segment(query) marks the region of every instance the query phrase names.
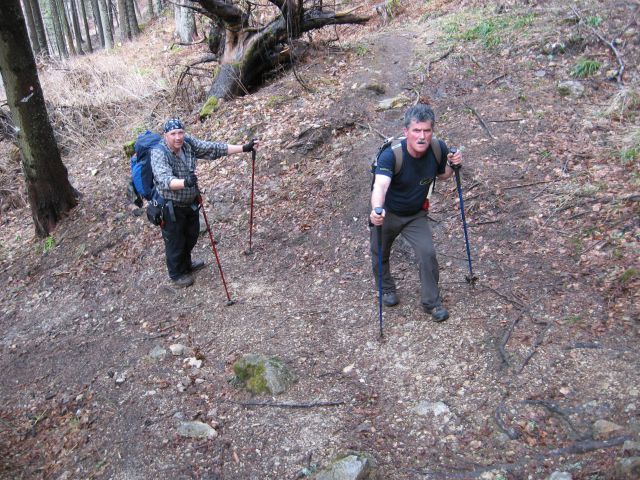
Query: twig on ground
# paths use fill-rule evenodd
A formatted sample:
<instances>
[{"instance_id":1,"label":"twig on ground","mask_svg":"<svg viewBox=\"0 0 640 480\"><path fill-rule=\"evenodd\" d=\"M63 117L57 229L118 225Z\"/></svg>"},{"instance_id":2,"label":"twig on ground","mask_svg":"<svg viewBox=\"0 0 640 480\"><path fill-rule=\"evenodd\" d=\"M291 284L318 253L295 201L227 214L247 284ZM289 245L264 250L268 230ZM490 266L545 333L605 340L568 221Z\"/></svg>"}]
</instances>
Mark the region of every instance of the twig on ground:
<instances>
[{"instance_id":1,"label":"twig on ground","mask_svg":"<svg viewBox=\"0 0 640 480\"><path fill-rule=\"evenodd\" d=\"M433 60L429 60L427 64L426 71L428 77L430 74L431 65L444 59L450 55L453 51L453 48L451 48L448 50L439 57Z\"/></svg>"},{"instance_id":2,"label":"twig on ground","mask_svg":"<svg viewBox=\"0 0 640 480\"><path fill-rule=\"evenodd\" d=\"M493 135L488 127L482 118L476 110L471 106L467 104L463 105L470 110L478 120L481 126L492 140L496 139Z\"/></svg>"},{"instance_id":3,"label":"twig on ground","mask_svg":"<svg viewBox=\"0 0 640 480\"><path fill-rule=\"evenodd\" d=\"M491 287L484 285L483 284L480 288L486 289L492 292L507 301L513 304L523 310L527 307L523 304L523 303L516 299L511 298Z\"/></svg>"},{"instance_id":4,"label":"twig on ground","mask_svg":"<svg viewBox=\"0 0 640 480\"><path fill-rule=\"evenodd\" d=\"M503 187L499 187L500 190L508 190L521 188L538 185L540 184L544 184L556 182L558 180L550 180L548 181L541 181L523 184L520 184L511 186Z\"/></svg>"},{"instance_id":5,"label":"twig on ground","mask_svg":"<svg viewBox=\"0 0 640 480\"><path fill-rule=\"evenodd\" d=\"M530 405L539 405L543 407L552 413L556 415L566 422L570 429L581 438L581 434L575 427L571 421L568 417L567 413L562 409L554 402L546 400L526 400L522 403Z\"/></svg>"},{"instance_id":6,"label":"twig on ground","mask_svg":"<svg viewBox=\"0 0 640 480\"><path fill-rule=\"evenodd\" d=\"M522 365L517 373L522 373L522 372L537 350L537 347L541 345L543 340L546 333L550 328L548 325L536 338L532 346L532 350L531 351L524 360Z\"/></svg>"},{"instance_id":7,"label":"twig on ground","mask_svg":"<svg viewBox=\"0 0 640 480\"><path fill-rule=\"evenodd\" d=\"M494 417L497 424L500 429L509 436L510 439L513 440L520 438L520 433L508 426L506 424L502 417L505 412L504 402L501 402L496 409L494 413Z\"/></svg>"},{"instance_id":8,"label":"twig on ground","mask_svg":"<svg viewBox=\"0 0 640 480\"><path fill-rule=\"evenodd\" d=\"M500 123L515 122L519 122L524 120L524 118L517 118L515 119L509 119L491 120L487 120L488 122L493 123Z\"/></svg>"},{"instance_id":9,"label":"twig on ground","mask_svg":"<svg viewBox=\"0 0 640 480\"><path fill-rule=\"evenodd\" d=\"M248 407L256 406L263 407L286 408L313 408L318 407L339 406L347 403L343 401L339 401L335 402L322 402L300 403L285 403L263 402L233 402L241 406Z\"/></svg>"},{"instance_id":10,"label":"twig on ground","mask_svg":"<svg viewBox=\"0 0 640 480\"><path fill-rule=\"evenodd\" d=\"M502 74L495 77L485 84L488 85L489 85L507 76L507 74L506 72Z\"/></svg>"},{"instance_id":11,"label":"twig on ground","mask_svg":"<svg viewBox=\"0 0 640 480\"><path fill-rule=\"evenodd\" d=\"M523 312L521 311L518 316L514 319L507 330L503 336L502 342L499 346L499 352L503 362L509 366L511 366L510 362L508 361L505 348L514 329L517 323L519 322L523 315Z\"/></svg>"}]
</instances>

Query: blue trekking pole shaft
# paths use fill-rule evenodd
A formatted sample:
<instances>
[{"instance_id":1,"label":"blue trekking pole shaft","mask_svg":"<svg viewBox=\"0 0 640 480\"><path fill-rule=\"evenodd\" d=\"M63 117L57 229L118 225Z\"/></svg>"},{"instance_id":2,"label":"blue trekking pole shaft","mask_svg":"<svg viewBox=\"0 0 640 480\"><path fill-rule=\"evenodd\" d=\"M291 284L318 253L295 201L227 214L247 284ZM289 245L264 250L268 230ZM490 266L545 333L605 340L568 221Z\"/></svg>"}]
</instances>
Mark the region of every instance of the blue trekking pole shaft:
<instances>
[{"instance_id":1,"label":"blue trekking pole shaft","mask_svg":"<svg viewBox=\"0 0 640 480\"><path fill-rule=\"evenodd\" d=\"M460 210L464 233L466 249L467 256L470 274L469 278L467 280L471 283L473 283L474 277L472 267L472 263L469 244L467 226L465 215L463 197L462 193L460 176L459 172L461 167L458 165L451 165L454 171L457 190L458 195L460 204ZM457 149L452 148L450 153L455 153Z\"/></svg>"},{"instance_id":2,"label":"blue trekking pole shaft","mask_svg":"<svg viewBox=\"0 0 640 480\"><path fill-rule=\"evenodd\" d=\"M383 337L383 323L382 300L382 281L383 277L382 266L382 226L376 226L377 239L378 249L378 297L379 315L379 319L380 337ZM384 210L380 207L375 207L375 214L381 215Z\"/></svg>"}]
</instances>

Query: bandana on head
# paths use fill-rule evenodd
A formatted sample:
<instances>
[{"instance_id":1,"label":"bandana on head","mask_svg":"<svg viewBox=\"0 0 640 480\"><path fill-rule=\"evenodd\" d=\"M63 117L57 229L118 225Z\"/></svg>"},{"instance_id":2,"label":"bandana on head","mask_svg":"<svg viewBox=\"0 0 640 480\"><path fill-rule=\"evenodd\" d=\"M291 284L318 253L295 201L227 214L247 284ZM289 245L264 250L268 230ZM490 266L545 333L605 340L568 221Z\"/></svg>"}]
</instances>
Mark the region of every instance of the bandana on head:
<instances>
[{"instance_id":1,"label":"bandana on head","mask_svg":"<svg viewBox=\"0 0 640 480\"><path fill-rule=\"evenodd\" d=\"M164 125L164 131L165 133L176 129L184 129L184 125L183 124L179 119L175 118L170 118L172 119L167 120L165 124Z\"/></svg>"}]
</instances>

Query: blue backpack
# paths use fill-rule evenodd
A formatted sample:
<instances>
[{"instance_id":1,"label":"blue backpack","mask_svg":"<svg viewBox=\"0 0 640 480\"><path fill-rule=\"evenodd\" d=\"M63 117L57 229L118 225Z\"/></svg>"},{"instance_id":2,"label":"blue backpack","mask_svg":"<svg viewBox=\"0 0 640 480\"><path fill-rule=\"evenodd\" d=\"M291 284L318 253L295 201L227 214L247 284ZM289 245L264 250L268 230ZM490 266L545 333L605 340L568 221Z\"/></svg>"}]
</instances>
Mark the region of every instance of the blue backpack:
<instances>
[{"instance_id":1,"label":"blue backpack","mask_svg":"<svg viewBox=\"0 0 640 480\"><path fill-rule=\"evenodd\" d=\"M139 135L134 144L135 154L130 158L131 172L131 180L129 188L133 203L141 207L143 203L143 199L150 200L154 197L155 189L150 154L151 149L158 146L163 138L160 135L147 130L145 133Z\"/></svg>"}]
</instances>

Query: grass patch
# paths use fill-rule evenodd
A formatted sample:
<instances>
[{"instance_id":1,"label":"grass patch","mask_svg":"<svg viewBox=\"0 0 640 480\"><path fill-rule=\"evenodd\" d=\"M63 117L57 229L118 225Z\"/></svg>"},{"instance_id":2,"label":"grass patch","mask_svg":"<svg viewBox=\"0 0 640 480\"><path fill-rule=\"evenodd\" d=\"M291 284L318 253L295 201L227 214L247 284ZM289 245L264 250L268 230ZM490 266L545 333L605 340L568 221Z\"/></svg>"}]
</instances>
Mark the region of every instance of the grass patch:
<instances>
[{"instance_id":1,"label":"grass patch","mask_svg":"<svg viewBox=\"0 0 640 480\"><path fill-rule=\"evenodd\" d=\"M627 269L621 274L619 279L620 283L624 285L630 281L638 276L640 272L636 268L632 267Z\"/></svg>"},{"instance_id":2,"label":"grass patch","mask_svg":"<svg viewBox=\"0 0 640 480\"><path fill-rule=\"evenodd\" d=\"M47 254L54 248L56 243L54 237L50 235L43 240L42 247L42 252L43 254Z\"/></svg>"},{"instance_id":3,"label":"grass patch","mask_svg":"<svg viewBox=\"0 0 640 480\"><path fill-rule=\"evenodd\" d=\"M600 26L603 20L599 15L594 15L596 16L590 16L585 19L585 23L593 27L596 27Z\"/></svg>"},{"instance_id":4,"label":"grass patch","mask_svg":"<svg viewBox=\"0 0 640 480\"><path fill-rule=\"evenodd\" d=\"M360 43L359 43L355 45L354 50L353 48L354 52L357 56L363 56L367 55L370 51L369 47L367 45Z\"/></svg>"},{"instance_id":5,"label":"grass patch","mask_svg":"<svg viewBox=\"0 0 640 480\"><path fill-rule=\"evenodd\" d=\"M283 96L275 95L273 95L268 97L266 104L267 109L268 108L274 108L279 106L285 103L287 99Z\"/></svg>"},{"instance_id":6,"label":"grass patch","mask_svg":"<svg viewBox=\"0 0 640 480\"><path fill-rule=\"evenodd\" d=\"M640 155L640 147L635 146L630 148L621 150L619 154L621 162L625 165L636 160Z\"/></svg>"},{"instance_id":7,"label":"grass patch","mask_svg":"<svg viewBox=\"0 0 640 480\"><path fill-rule=\"evenodd\" d=\"M601 66L598 61L586 58L582 58L576 63L570 73L570 75L576 78L586 78L592 76L598 72Z\"/></svg>"}]
</instances>

